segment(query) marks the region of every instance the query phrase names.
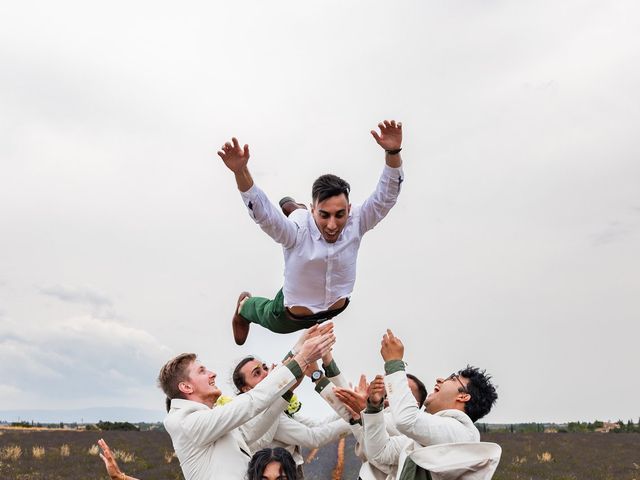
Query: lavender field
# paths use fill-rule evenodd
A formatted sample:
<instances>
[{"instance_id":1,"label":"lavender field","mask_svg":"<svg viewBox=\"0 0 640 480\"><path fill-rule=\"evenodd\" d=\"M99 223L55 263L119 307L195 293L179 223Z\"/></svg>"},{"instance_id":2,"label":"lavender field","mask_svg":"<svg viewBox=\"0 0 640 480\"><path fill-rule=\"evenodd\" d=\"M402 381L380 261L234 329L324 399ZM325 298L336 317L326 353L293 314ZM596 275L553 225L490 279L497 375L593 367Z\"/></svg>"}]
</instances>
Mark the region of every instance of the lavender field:
<instances>
[{"instance_id":1,"label":"lavender field","mask_svg":"<svg viewBox=\"0 0 640 480\"><path fill-rule=\"evenodd\" d=\"M144 480L167 480L183 478L168 435L161 431L128 432L112 431L99 432L90 431L16 429L0 429L0 479L9 480L107 479L95 445L101 436L118 452L120 465L125 472ZM484 440L499 443L503 449L502 458L494 480L579 480L583 479L604 480L640 480L640 434L562 433L490 433L483 436ZM307 480L328 480L357 479L359 463L353 452L353 437L348 437L317 451L304 451L305 456L308 460L305 470Z\"/></svg>"}]
</instances>

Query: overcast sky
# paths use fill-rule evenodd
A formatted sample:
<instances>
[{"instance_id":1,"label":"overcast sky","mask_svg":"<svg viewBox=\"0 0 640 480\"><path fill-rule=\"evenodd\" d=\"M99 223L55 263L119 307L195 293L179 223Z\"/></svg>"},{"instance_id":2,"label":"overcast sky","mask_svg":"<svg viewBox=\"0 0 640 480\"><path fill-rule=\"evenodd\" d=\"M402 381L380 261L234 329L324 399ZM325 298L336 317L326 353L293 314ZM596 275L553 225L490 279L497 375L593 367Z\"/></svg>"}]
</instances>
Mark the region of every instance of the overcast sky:
<instances>
[{"instance_id":1,"label":"overcast sky","mask_svg":"<svg viewBox=\"0 0 640 480\"><path fill-rule=\"evenodd\" d=\"M336 319L336 359L350 378L382 371L379 340L388 326L405 342L408 369L431 387L435 378L472 364L489 370L498 384L499 400L487 422L638 419L640 306L640 6L637 2L555 1L254 1L234 2L71 2L4 2L0 16L0 409L124 406L162 410L165 401L154 380L161 365L173 355L192 350L227 383L235 360L250 352L277 362L297 336L280 336L254 326L244 347L234 345L229 321L240 290L271 297L282 284L282 250L248 217L232 176L214 152L233 135L251 145L251 173L274 202L287 194L309 203L311 182L320 174L334 172L352 183L352 203L360 203L374 188L385 159L368 132L383 118L403 121L405 176L402 195L389 216L363 239L350 309ZM306 384L299 393L307 410L327 411Z\"/></svg>"}]
</instances>

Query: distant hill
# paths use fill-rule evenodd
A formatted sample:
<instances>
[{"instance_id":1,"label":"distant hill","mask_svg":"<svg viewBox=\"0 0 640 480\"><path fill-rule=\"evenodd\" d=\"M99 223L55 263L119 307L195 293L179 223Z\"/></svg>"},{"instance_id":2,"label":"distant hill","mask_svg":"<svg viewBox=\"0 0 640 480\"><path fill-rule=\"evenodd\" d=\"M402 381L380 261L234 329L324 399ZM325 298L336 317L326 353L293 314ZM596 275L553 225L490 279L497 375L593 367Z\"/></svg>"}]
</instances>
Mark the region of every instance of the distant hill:
<instances>
[{"instance_id":1,"label":"distant hill","mask_svg":"<svg viewBox=\"0 0 640 480\"><path fill-rule=\"evenodd\" d=\"M116 407L94 407L94 408L59 410L34 409L16 410L0 410L0 422L4 421L8 423L22 421L38 423L94 423L100 421L118 421L136 423L142 422L149 423L162 422L166 413L162 409L154 410L136 408Z\"/></svg>"}]
</instances>

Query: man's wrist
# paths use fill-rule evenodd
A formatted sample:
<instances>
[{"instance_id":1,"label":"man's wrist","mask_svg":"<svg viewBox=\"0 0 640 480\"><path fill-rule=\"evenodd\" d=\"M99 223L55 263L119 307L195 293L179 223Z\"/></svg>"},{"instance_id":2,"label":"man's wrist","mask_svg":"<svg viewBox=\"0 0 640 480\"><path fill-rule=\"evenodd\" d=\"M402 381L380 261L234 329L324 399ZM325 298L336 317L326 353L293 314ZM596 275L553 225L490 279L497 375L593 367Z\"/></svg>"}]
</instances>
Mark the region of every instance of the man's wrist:
<instances>
[{"instance_id":1,"label":"man's wrist","mask_svg":"<svg viewBox=\"0 0 640 480\"><path fill-rule=\"evenodd\" d=\"M383 410L383 403L381 400L380 402L376 404L370 401L368 397L366 406L365 413L377 413Z\"/></svg>"},{"instance_id":2,"label":"man's wrist","mask_svg":"<svg viewBox=\"0 0 640 480\"><path fill-rule=\"evenodd\" d=\"M402 149L401 146L400 148L394 149L385 149L385 152L390 155L396 155L400 153Z\"/></svg>"},{"instance_id":3,"label":"man's wrist","mask_svg":"<svg viewBox=\"0 0 640 480\"><path fill-rule=\"evenodd\" d=\"M384 366L386 374L390 374L394 373L398 371L405 371L405 362L401 359L390 359L386 360Z\"/></svg>"}]
</instances>

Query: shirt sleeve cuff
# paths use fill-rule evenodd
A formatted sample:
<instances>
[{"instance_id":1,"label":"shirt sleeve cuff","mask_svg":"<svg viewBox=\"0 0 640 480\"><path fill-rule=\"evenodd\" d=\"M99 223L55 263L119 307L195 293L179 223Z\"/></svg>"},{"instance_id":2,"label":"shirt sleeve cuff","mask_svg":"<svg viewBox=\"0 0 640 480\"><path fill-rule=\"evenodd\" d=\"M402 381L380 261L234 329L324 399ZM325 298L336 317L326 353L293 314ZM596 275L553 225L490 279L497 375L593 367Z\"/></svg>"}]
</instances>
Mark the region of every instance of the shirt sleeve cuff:
<instances>
[{"instance_id":1,"label":"shirt sleeve cuff","mask_svg":"<svg viewBox=\"0 0 640 480\"><path fill-rule=\"evenodd\" d=\"M292 397L293 397L293 393L289 390L282 394L282 397L285 401L290 402Z\"/></svg>"},{"instance_id":2,"label":"shirt sleeve cuff","mask_svg":"<svg viewBox=\"0 0 640 480\"><path fill-rule=\"evenodd\" d=\"M395 177L399 174L398 173L402 174L403 172L402 167L389 167L391 166L385 164L383 172L383 175L391 177Z\"/></svg>"},{"instance_id":3,"label":"shirt sleeve cuff","mask_svg":"<svg viewBox=\"0 0 640 480\"><path fill-rule=\"evenodd\" d=\"M254 199L257 195L259 191L259 189L255 183L254 181L254 183L247 191L241 192L240 191L241 196L245 202L245 203L249 200L250 200Z\"/></svg>"},{"instance_id":4,"label":"shirt sleeve cuff","mask_svg":"<svg viewBox=\"0 0 640 480\"><path fill-rule=\"evenodd\" d=\"M327 377L335 377L339 375L340 371L335 361L332 359L330 363L328 365L324 365L322 366Z\"/></svg>"},{"instance_id":5,"label":"shirt sleeve cuff","mask_svg":"<svg viewBox=\"0 0 640 480\"><path fill-rule=\"evenodd\" d=\"M367 405L365 411L365 413L377 413L383 410L383 402L377 405L373 404L367 399Z\"/></svg>"},{"instance_id":6,"label":"shirt sleeve cuff","mask_svg":"<svg viewBox=\"0 0 640 480\"><path fill-rule=\"evenodd\" d=\"M314 388L317 393L321 393L330 383L330 382L326 377L322 377L321 379L317 381L315 388Z\"/></svg>"},{"instance_id":7,"label":"shirt sleeve cuff","mask_svg":"<svg viewBox=\"0 0 640 480\"><path fill-rule=\"evenodd\" d=\"M387 375L400 371L404 371L405 369L405 363L401 360L390 360L385 362L384 369L385 367L385 372Z\"/></svg>"},{"instance_id":8,"label":"shirt sleeve cuff","mask_svg":"<svg viewBox=\"0 0 640 480\"><path fill-rule=\"evenodd\" d=\"M303 376L303 372L300 366L295 359L292 359L292 360L286 363L285 365L291 372L296 378L298 380L302 378Z\"/></svg>"}]
</instances>

